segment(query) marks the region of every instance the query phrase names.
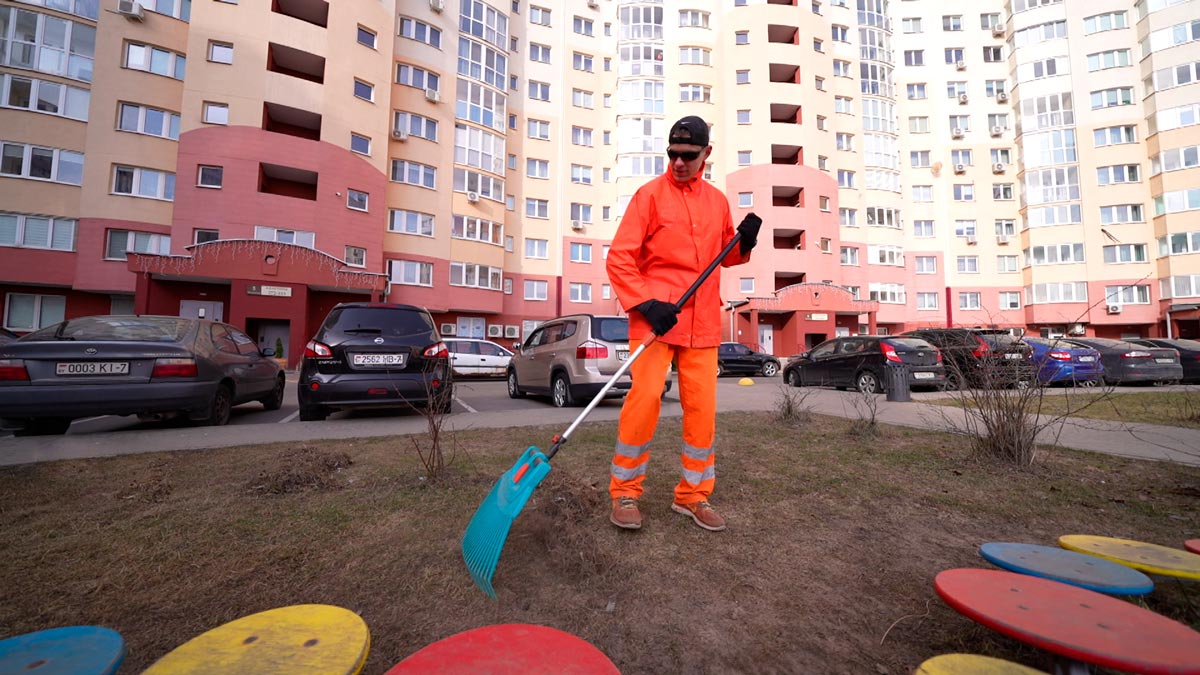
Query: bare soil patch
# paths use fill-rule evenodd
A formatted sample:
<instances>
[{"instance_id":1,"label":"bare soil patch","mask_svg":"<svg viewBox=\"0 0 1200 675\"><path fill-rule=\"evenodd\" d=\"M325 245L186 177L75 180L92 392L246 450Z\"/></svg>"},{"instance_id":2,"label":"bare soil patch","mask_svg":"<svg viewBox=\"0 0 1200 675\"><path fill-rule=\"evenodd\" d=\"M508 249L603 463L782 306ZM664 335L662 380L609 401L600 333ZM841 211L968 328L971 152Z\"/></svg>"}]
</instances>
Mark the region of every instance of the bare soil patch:
<instances>
[{"instance_id":1,"label":"bare soil patch","mask_svg":"<svg viewBox=\"0 0 1200 675\"><path fill-rule=\"evenodd\" d=\"M728 532L709 534L668 508L678 472L679 420L664 420L659 429L642 506L647 525L639 532L620 531L608 524L607 470L616 427L608 422L581 426L514 525L494 579L500 600L492 602L474 586L461 560L459 541L472 514L493 484L529 444L545 445L558 428L520 428L456 433L457 455L446 478L429 480L408 440L400 437L144 455L10 467L0 472L0 637L71 624L101 624L121 632L130 648L123 671L135 672L202 631L253 612L296 603L330 603L360 612L372 632L372 648L364 673L376 675L431 642L474 627L505 622L539 623L577 634L605 652L626 675L658 673L764 673L903 674L936 654L961 651L993 655L1051 671L1050 656L977 626L941 603L931 584L938 571L954 567L990 567L976 552L988 540L1054 545L1060 534L1085 533L1136 539L1177 547L1200 530L1200 468L1051 449L1030 469L1018 469L972 454L964 437L883 426L875 438L852 433L857 421L812 416L799 425L781 425L769 414L722 414L718 421L717 491L712 500L731 523ZM1146 606L1200 629L1200 592L1162 579Z\"/></svg>"}]
</instances>

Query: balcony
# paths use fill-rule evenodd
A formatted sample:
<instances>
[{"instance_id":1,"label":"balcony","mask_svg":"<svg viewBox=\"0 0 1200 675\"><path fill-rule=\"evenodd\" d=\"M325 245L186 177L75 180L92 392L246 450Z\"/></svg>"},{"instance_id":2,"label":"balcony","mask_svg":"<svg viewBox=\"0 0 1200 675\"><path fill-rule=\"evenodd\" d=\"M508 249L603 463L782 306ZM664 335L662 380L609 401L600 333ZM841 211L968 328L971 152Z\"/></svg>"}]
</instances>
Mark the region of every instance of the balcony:
<instances>
[{"instance_id":1,"label":"balcony","mask_svg":"<svg viewBox=\"0 0 1200 675\"><path fill-rule=\"evenodd\" d=\"M799 27L775 24L769 24L767 32L768 42L780 44L798 44L799 34Z\"/></svg>"},{"instance_id":2,"label":"balcony","mask_svg":"<svg viewBox=\"0 0 1200 675\"><path fill-rule=\"evenodd\" d=\"M272 0L272 12L291 17L323 28L327 27L329 8L329 3L324 0Z\"/></svg>"},{"instance_id":3,"label":"balcony","mask_svg":"<svg viewBox=\"0 0 1200 675\"><path fill-rule=\"evenodd\" d=\"M259 181L258 192L313 201L317 201L317 190L318 176L316 172L274 164L260 163L259 168Z\"/></svg>"},{"instance_id":4,"label":"balcony","mask_svg":"<svg viewBox=\"0 0 1200 675\"><path fill-rule=\"evenodd\" d=\"M771 164L796 165L804 165L804 150L803 146L786 144L773 144L771 147Z\"/></svg>"},{"instance_id":5,"label":"balcony","mask_svg":"<svg viewBox=\"0 0 1200 675\"><path fill-rule=\"evenodd\" d=\"M316 83L323 84L325 65L325 58L314 54L274 43L269 43L268 47L267 70Z\"/></svg>"},{"instance_id":6,"label":"balcony","mask_svg":"<svg viewBox=\"0 0 1200 675\"><path fill-rule=\"evenodd\" d=\"M800 84L800 68L798 65L778 63L771 63L769 66L769 81L777 83L789 83Z\"/></svg>"},{"instance_id":7,"label":"balcony","mask_svg":"<svg viewBox=\"0 0 1200 675\"><path fill-rule=\"evenodd\" d=\"M318 114L276 103L268 102L264 104L262 129L266 131L294 136L311 140L319 141L321 136L322 116Z\"/></svg>"}]
</instances>

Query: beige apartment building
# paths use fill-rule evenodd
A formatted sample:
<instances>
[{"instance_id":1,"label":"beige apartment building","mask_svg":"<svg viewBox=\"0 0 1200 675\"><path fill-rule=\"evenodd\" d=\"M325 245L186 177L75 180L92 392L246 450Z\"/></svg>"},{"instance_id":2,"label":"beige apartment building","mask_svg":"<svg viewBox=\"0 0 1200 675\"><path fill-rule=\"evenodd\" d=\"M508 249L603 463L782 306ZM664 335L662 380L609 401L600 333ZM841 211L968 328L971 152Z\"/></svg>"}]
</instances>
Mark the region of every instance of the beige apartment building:
<instances>
[{"instance_id":1,"label":"beige apartment building","mask_svg":"<svg viewBox=\"0 0 1200 675\"><path fill-rule=\"evenodd\" d=\"M750 264L724 271L722 286L729 339L787 355L834 335L899 331L930 325L1001 326L1056 333L1200 337L1200 166L1200 0L950 2L946 0L339 0L0 0L0 279L4 326L21 333L72 316L112 312L201 313L240 324L266 345L282 337L292 363L330 305L350 299L386 300L428 306L444 332L515 342L543 320L571 312L619 313L603 267L608 244L635 189L665 169L665 131L676 118L695 113L712 123L714 151L706 175L729 196L734 222L754 210L766 227Z\"/></svg>"}]
</instances>

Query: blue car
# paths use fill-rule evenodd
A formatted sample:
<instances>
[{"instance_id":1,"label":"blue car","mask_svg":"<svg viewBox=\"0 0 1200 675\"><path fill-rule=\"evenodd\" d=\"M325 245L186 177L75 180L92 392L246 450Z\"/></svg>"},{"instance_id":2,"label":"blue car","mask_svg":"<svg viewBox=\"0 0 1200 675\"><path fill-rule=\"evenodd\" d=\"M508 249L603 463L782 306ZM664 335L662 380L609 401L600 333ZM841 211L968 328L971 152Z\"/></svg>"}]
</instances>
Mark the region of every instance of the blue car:
<instances>
[{"instance_id":1,"label":"blue car","mask_svg":"<svg viewBox=\"0 0 1200 675\"><path fill-rule=\"evenodd\" d=\"M1044 384L1073 383L1082 386L1096 386L1103 381L1104 368L1098 351L1062 340L1054 340L1036 337L1026 337L1021 340L1029 345L1032 351L1031 357L1039 382Z\"/></svg>"}]
</instances>

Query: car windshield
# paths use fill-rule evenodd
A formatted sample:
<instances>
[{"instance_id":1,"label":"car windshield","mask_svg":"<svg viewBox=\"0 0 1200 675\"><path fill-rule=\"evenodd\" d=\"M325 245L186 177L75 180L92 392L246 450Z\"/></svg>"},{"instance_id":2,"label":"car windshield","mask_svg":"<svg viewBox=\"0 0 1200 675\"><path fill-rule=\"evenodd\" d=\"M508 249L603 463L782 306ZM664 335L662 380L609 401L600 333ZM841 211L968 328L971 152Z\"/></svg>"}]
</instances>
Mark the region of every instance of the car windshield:
<instances>
[{"instance_id":1,"label":"car windshield","mask_svg":"<svg viewBox=\"0 0 1200 675\"><path fill-rule=\"evenodd\" d=\"M999 333L989 333L980 334L980 338L986 342L992 347L1005 347L1020 343L1020 339L1007 332Z\"/></svg>"},{"instance_id":2,"label":"car windshield","mask_svg":"<svg viewBox=\"0 0 1200 675\"><path fill-rule=\"evenodd\" d=\"M1118 349L1134 349L1145 348L1144 346L1120 340L1105 338L1087 338L1087 342L1079 342L1085 346Z\"/></svg>"},{"instance_id":3,"label":"car windshield","mask_svg":"<svg viewBox=\"0 0 1200 675\"><path fill-rule=\"evenodd\" d=\"M332 310L326 324L331 331L347 333L365 333L392 336L403 336L429 333L435 329L429 316L423 312L404 308L382 307L343 307Z\"/></svg>"},{"instance_id":4,"label":"car windshield","mask_svg":"<svg viewBox=\"0 0 1200 675\"><path fill-rule=\"evenodd\" d=\"M627 318L613 317L615 318L597 318L593 320L593 336L597 339L609 342L628 342L628 336L629 326Z\"/></svg>"},{"instance_id":5,"label":"car windshield","mask_svg":"<svg viewBox=\"0 0 1200 675\"><path fill-rule=\"evenodd\" d=\"M23 338L23 342L59 340L170 342L179 342L187 332L192 321L182 318L164 317L104 316L94 316L69 320L31 333Z\"/></svg>"},{"instance_id":6,"label":"car windshield","mask_svg":"<svg viewBox=\"0 0 1200 675\"><path fill-rule=\"evenodd\" d=\"M1200 351L1200 341L1185 339L1174 339L1167 342L1170 346L1192 351Z\"/></svg>"}]
</instances>

